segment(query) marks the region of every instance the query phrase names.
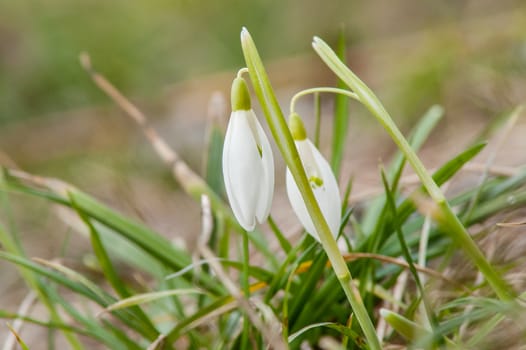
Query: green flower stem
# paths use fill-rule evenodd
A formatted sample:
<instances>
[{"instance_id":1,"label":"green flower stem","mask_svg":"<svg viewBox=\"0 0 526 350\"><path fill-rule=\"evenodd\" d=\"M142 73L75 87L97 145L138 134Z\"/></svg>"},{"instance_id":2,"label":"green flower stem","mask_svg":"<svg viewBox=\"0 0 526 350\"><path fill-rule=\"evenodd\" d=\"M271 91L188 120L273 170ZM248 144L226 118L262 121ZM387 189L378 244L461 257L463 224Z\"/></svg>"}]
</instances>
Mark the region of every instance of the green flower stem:
<instances>
[{"instance_id":1,"label":"green flower stem","mask_svg":"<svg viewBox=\"0 0 526 350\"><path fill-rule=\"evenodd\" d=\"M332 93L344 95L354 99L360 102L360 99L358 95L351 91L343 89L331 87L318 87L316 88L312 88L303 90L295 94L292 98L290 102L290 113L292 114L295 110L295 105L298 99L306 95L310 94L321 93L325 92L326 93Z\"/></svg>"},{"instance_id":2,"label":"green flower stem","mask_svg":"<svg viewBox=\"0 0 526 350\"><path fill-rule=\"evenodd\" d=\"M242 246L243 264L241 278L241 284L244 295L247 300L250 296L249 273L249 266L250 262L249 255L249 244L248 233L245 231L243 231L242 236ZM243 321L243 329L241 339L241 348L244 349L248 348L248 337L250 329L250 318L246 314Z\"/></svg>"},{"instance_id":3,"label":"green flower stem","mask_svg":"<svg viewBox=\"0 0 526 350\"><path fill-rule=\"evenodd\" d=\"M322 245L343 288L358 321L372 350L380 350L381 346L373 325L357 289L353 283L351 275L326 222L316 201L304 170L292 137L265 70L253 41L247 30L243 29L241 35L241 42L244 55L253 85L272 134L281 153L301 193L306 206L318 233Z\"/></svg>"},{"instance_id":4,"label":"green flower stem","mask_svg":"<svg viewBox=\"0 0 526 350\"><path fill-rule=\"evenodd\" d=\"M315 129L314 144L318 149L319 147L320 140L321 120L321 101L320 94L315 92L314 97L314 106L313 106L315 117Z\"/></svg>"},{"instance_id":5,"label":"green flower stem","mask_svg":"<svg viewBox=\"0 0 526 350\"><path fill-rule=\"evenodd\" d=\"M503 300L510 300L514 298L512 290L486 259L463 225L453 212L445 197L426 169L379 100L373 92L341 61L330 47L320 38L315 37L313 41L313 48L332 71L355 92L364 106L373 114L386 130L405 156L411 165L429 194L436 204L436 208L434 217L443 227L445 232L450 235L453 241L464 250L466 254L470 257L489 283L499 298Z\"/></svg>"}]
</instances>

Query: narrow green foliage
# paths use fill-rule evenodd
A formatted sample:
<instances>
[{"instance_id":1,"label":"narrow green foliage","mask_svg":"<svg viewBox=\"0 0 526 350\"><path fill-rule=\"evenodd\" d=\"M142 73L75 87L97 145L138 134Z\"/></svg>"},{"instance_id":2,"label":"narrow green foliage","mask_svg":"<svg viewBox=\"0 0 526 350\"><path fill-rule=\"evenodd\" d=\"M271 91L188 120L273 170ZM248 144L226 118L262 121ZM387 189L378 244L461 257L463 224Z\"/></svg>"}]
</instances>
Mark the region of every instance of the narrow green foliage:
<instances>
[{"instance_id":1,"label":"narrow green foliage","mask_svg":"<svg viewBox=\"0 0 526 350\"><path fill-rule=\"evenodd\" d=\"M443 108L435 105L430 108L418 122L416 126L411 131L408 140L414 152L418 152L422 146L443 116L444 112ZM378 218L385 204L385 196L381 196L376 199L368 206L362 222L362 226L365 232L371 232L378 221ZM405 166L406 159L403 153L398 149L386 172L386 176L390 183L394 183L395 177L402 172Z\"/></svg>"},{"instance_id":2,"label":"narrow green foliage","mask_svg":"<svg viewBox=\"0 0 526 350\"><path fill-rule=\"evenodd\" d=\"M302 261L302 257L297 256L302 244L299 244L293 247L284 260L281 266L276 271L273 277L269 282L269 287L264 299L268 303L275 294L284 287L287 282L288 276L294 272L298 264ZM313 244L305 253L309 254L311 250L315 248ZM287 275L287 269L291 269ZM289 268L293 267L293 269Z\"/></svg>"},{"instance_id":3,"label":"narrow green foliage","mask_svg":"<svg viewBox=\"0 0 526 350\"><path fill-rule=\"evenodd\" d=\"M284 252L288 254L291 251L292 247L290 243L284 235L283 233L277 225L275 221L273 220L272 216L269 216L268 221L270 227L274 233L280 245Z\"/></svg>"},{"instance_id":4,"label":"narrow green foliage","mask_svg":"<svg viewBox=\"0 0 526 350\"><path fill-rule=\"evenodd\" d=\"M336 94L334 100L334 119L332 141L331 166L336 176L339 175L345 147L345 143L347 139L349 122L349 101L347 97L340 94ZM344 62L346 61L346 37L343 28L340 32L338 39L337 52L338 57ZM344 89L346 88L346 84L340 79L338 79L337 88Z\"/></svg>"},{"instance_id":5,"label":"narrow green foliage","mask_svg":"<svg viewBox=\"0 0 526 350\"><path fill-rule=\"evenodd\" d=\"M30 271L21 268L19 270L21 275L30 289L34 290L42 304L46 306L50 315L51 321L57 323L63 323L62 318L55 306L49 299L46 293L46 287L39 278L39 274L34 274ZM12 261L27 261L24 253L18 245L0 224L0 243L5 251L0 251L0 259L4 259ZM68 342L73 349L82 349L82 346L76 335L63 328L63 333Z\"/></svg>"},{"instance_id":6,"label":"narrow green foliage","mask_svg":"<svg viewBox=\"0 0 526 350\"><path fill-rule=\"evenodd\" d=\"M99 233L84 214L76 207L74 200L72 200L73 207L77 212L80 217L89 229L92 247L99 264L107 280L121 297L126 297L131 296L129 292L115 270L113 265L100 238Z\"/></svg>"},{"instance_id":7,"label":"narrow green foliage","mask_svg":"<svg viewBox=\"0 0 526 350\"><path fill-rule=\"evenodd\" d=\"M435 216L435 220L439 222L444 228L444 232L450 235L454 242L465 251L487 280L500 299L507 300L512 299L514 293L510 293L510 288L502 278L485 258L467 231L452 210L441 191L396 125L375 94L346 66L341 61L328 45L319 38L315 38L313 44L315 50L333 72L343 80L359 97L363 105L373 114L386 130L403 153L413 168L432 199L436 204L438 211Z\"/></svg>"},{"instance_id":8,"label":"narrow green foliage","mask_svg":"<svg viewBox=\"0 0 526 350\"><path fill-rule=\"evenodd\" d=\"M209 187L220 196L224 191L224 182L222 174L222 157L224 137L224 132L216 120L212 120L210 123L207 141L207 148L205 164L205 180Z\"/></svg>"},{"instance_id":9,"label":"narrow green foliage","mask_svg":"<svg viewBox=\"0 0 526 350\"><path fill-rule=\"evenodd\" d=\"M290 328L294 330L304 326L300 324L298 328L296 321L302 312L308 313L310 303L309 302L312 295L312 291L320 279L326 267L327 257L322 254L318 254L316 258L312 262L312 264L307 272L301 276L301 280L297 286L298 291L294 293L295 297L291 301L289 309L289 315L288 319Z\"/></svg>"},{"instance_id":10,"label":"narrow green foliage","mask_svg":"<svg viewBox=\"0 0 526 350\"><path fill-rule=\"evenodd\" d=\"M60 305L65 312L78 323L80 324L92 334L94 338L100 341L113 349L126 349L130 344L124 344L111 332L105 327L100 327L99 323L92 315L81 312L59 295L55 286L51 286L46 292L49 293L50 298L59 305ZM136 345L129 347L131 349L139 349L138 345Z\"/></svg>"},{"instance_id":11,"label":"narrow green foliage","mask_svg":"<svg viewBox=\"0 0 526 350\"><path fill-rule=\"evenodd\" d=\"M209 317L222 314L234 309L236 308L233 298L230 296L225 296L217 299L208 305L200 309L195 313L180 322L166 333L167 334L166 338L168 342L174 342L183 334L203 323Z\"/></svg>"},{"instance_id":12,"label":"narrow green foliage","mask_svg":"<svg viewBox=\"0 0 526 350\"><path fill-rule=\"evenodd\" d=\"M0 318L13 320L18 319L28 323L51 329L55 329L64 330L81 335L89 336L93 335L89 332L80 328L64 323L59 323L51 321L43 321L29 316L25 316L20 314L8 312L4 310L0 310Z\"/></svg>"},{"instance_id":13,"label":"narrow green foliage","mask_svg":"<svg viewBox=\"0 0 526 350\"><path fill-rule=\"evenodd\" d=\"M317 323L306 326L293 334L291 334L288 338L289 343L294 342L299 336L308 331L320 327L326 327L336 331L347 337L353 341L353 343L361 349L368 349L367 344L363 338L358 334L348 327L340 324L328 322L324 322L320 323Z\"/></svg>"},{"instance_id":14,"label":"narrow green foliage","mask_svg":"<svg viewBox=\"0 0 526 350\"><path fill-rule=\"evenodd\" d=\"M409 269L418 289L420 296L420 298L423 302L425 312L425 316L429 321L432 329L437 327L437 322L436 317L428 300L427 299L424 288L421 281L412 258L411 253L406 243L405 236L399 223L396 205L394 197L392 193L385 173L382 168L381 175L386 195L387 203L393 217L393 225L404 257L409 266Z\"/></svg>"},{"instance_id":15,"label":"narrow green foliage","mask_svg":"<svg viewBox=\"0 0 526 350\"><path fill-rule=\"evenodd\" d=\"M177 289L175 290L167 290L155 292L136 294L128 298L122 299L115 303L110 305L105 308L105 312L108 312L125 308L128 308L146 303L159 300L159 299L169 297L176 295L186 295L204 293L196 289Z\"/></svg>"},{"instance_id":16,"label":"narrow green foliage","mask_svg":"<svg viewBox=\"0 0 526 350\"><path fill-rule=\"evenodd\" d=\"M482 175L478 189L473 195L468 205L468 207L461 219L462 222L468 221L480 199L480 197L486 185L488 179L488 175L489 166L494 162L494 158L498 150L494 150L494 152L486 162L486 167ZM523 106L518 106L509 113L504 116L505 126L503 133L508 133L515 124L517 120L523 109ZM506 134L501 137L501 144L502 142L502 137L507 136Z\"/></svg>"},{"instance_id":17,"label":"narrow green foliage","mask_svg":"<svg viewBox=\"0 0 526 350\"><path fill-rule=\"evenodd\" d=\"M420 337L424 335L430 335L431 333L421 326L414 322L398 314L385 309L381 309L380 312L381 316L387 321L387 323L401 335L408 340L412 342L416 341Z\"/></svg>"},{"instance_id":18,"label":"narrow green foliage","mask_svg":"<svg viewBox=\"0 0 526 350\"><path fill-rule=\"evenodd\" d=\"M246 232L242 235L242 253L243 265L241 273L241 285L244 296L247 300L250 296L249 275L250 257L248 236ZM241 348L247 348L248 346L250 327L250 320L247 314L243 320L243 329L241 339Z\"/></svg>"},{"instance_id":19,"label":"narrow green foliage","mask_svg":"<svg viewBox=\"0 0 526 350\"><path fill-rule=\"evenodd\" d=\"M436 171L433 175L433 179L440 185L451 179L466 163L472 159L487 145L484 143L472 146L447 162ZM404 225L409 218L416 210L415 204L412 198L416 195L426 190L422 187L413 192L408 198L404 199L398 207L397 212L399 225ZM394 237L387 240L380 252L385 255L394 256L401 254L400 246L396 238ZM421 224L422 218L419 218L418 228Z\"/></svg>"},{"instance_id":20,"label":"narrow green foliage","mask_svg":"<svg viewBox=\"0 0 526 350\"><path fill-rule=\"evenodd\" d=\"M12 334L14 335L18 344L21 348L23 350L29 350L28 346L26 344L20 336L16 331L16 330L12 328L12 326L8 323L7 322L7 326Z\"/></svg>"}]
</instances>

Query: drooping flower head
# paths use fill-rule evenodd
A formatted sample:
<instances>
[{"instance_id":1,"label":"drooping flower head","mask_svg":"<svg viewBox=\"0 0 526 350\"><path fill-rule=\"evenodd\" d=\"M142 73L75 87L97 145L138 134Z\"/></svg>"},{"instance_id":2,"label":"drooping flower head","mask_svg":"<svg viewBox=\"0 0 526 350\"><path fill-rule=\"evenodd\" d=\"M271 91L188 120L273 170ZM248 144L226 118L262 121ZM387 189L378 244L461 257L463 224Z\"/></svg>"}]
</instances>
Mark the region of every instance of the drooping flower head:
<instances>
[{"instance_id":1,"label":"drooping flower head","mask_svg":"<svg viewBox=\"0 0 526 350\"><path fill-rule=\"evenodd\" d=\"M256 220L261 223L265 221L269 214L272 201L274 185L274 166L271 148L267 138L251 107L250 95L244 79L238 76L233 81L231 93L232 111L225 137L222 165L226 191L234 215L242 227L247 231L251 231L255 228Z\"/></svg>"},{"instance_id":2,"label":"drooping flower head","mask_svg":"<svg viewBox=\"0 0 526 350\"><path fill-rule=\"evenodd\" d=\"M316 200L327 223L333 236L336 238L338 233L341 219L341 198L337 182L329 164L312 142L308 138L302 120L298 114L294 113L289 117L289 126L302 163ZM307 232L319 241L319 235L307 210L305 203L293 177L289 169L287 167L286 178L286 184L288 197L294 211Z\"/></svg>"}]
</instances>

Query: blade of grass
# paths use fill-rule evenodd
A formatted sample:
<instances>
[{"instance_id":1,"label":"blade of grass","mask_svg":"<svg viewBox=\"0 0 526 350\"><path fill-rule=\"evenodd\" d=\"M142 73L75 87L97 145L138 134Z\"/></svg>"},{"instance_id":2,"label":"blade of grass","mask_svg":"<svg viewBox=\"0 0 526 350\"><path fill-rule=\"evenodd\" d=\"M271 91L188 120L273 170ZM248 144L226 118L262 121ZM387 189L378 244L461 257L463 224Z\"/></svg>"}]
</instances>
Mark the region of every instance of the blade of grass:
<instances>
[{"instance_id":1,"label":"blade of grass","mask_svg":"<svg viewBox=\"0 0 526 350\"><path fill-rule=\"evenodd\" d=\"M393 225L392 220L388 215L389 209L387 204L385 194L376 199L369 205L362 222L362 227L372 227L372 231L367 231L365 238L368 243L365 251L370 252L378 252L382 247L391 234ZM416 151L421 147L431 132L436 126L443 115L443 109L438 106L432 106L424 115L413 129L410 136L409 141L412 148ZM406 161L404 154L399 149L390 165L386 175L388 180L392 183L392 191L396 192ZM360 273L359 280L369 280L375 273L375 266L360 264L357 269Z\"/></svg>"},{"instance_id":2,"label":"blade of grass","mask_svg":"<svg viewBox=\"0 0 526 350\"><path fill-rule=\"evenodd\" d=\"M222 157L224 138L224 131L221 125L220 120L224 117L225 111L225 103L223 95L215 92L210 99L208 115L208 128L206 140L206 148L204 166L204 178L209 187L216 193L220 195L224 193L224 183L222 173Z\"/></svg>"},{"instance_id":3,"label":"blade of grass","mask_svg":"<svg viewBox=\"0 0 526 350\"><path fill-rule=\"evenodd\" d=\"M0 258L32 271L41 277L45 277L79 294L84 296L103 307L107 306L111 303L115 302L116 300L95 284L74 271L63 266L55 263L48 262L41 260L40 261L61 272L56 272L25 258L5 252L0 251ZM142 324L137 322L137 318L128 312L124 312L117 311L114 315L126 325L141 332L149 333L142 328ZM45 290L50 288L48 284L42 292L46 298ZM52 322L62 323L58 318Z\"/></svg>"},{"instance_id":4,"label":"blade of grass","mask_svg":"<svg viewBox=\"0 0 526 350\"><path fill-rule=\"evenodd\" d=\"M438 185L442 185L453 177L457 173L461 170L463 166L483 150L487 143L480 143L472 146L451 159L438 169L432 176ZM405 221L414 211L415 207L411 197L417 193L426 189L422 186L415 191L405 200L400 204L398 211L401 223Z\"/></svg>"},{"instance_id":5,"label":"blade of grass","mask_svg":"<svg viewBox=\"0 0 526 350\"><path fill-rule=\"evenodd\" d=\"M349 124L349 100L347 97L337 93L334 98L334 119L332 139L332 150L330 163L336 177L338 178L339 175L345 147L345 143L347 139ZM344 62L346 59L346 39L344 30L342 27L338 36L337 53L338 57ZM338 79L337 88L343 89L347 88L344 82L340 79Z\"/></svg>"},{"instance_id":6,"label":"blade of grass","mask_svg":"<svg viewBox=\"0 0 526 350\"><path fill-rule=\"evenodd\" d=\"M444 114L444 110L441 106L435 105L428 109L422 118L420 118L417 124L410 133L408 140L412 148L417 153L419 150L442 118ZM376 224L381 211L385 204L385 196L381 196L367 206L361 225L364 231L368 233L372 231ZM391 184L398 173L400 175L405 165L406 159L403 153L398 149L386 172L387 174L387 178Z\"/></svg>"},{"instance_id":7,"label":"blade of grass","mask_svg":"<svg viewBox=\"0 0 526 350\"><path fill-rule=\"evenodd\" d=\"M52 329L56 329L65 330L79 335L92 336L92 334L88 331L75 326L64 323L59 323L52 321L44 321L36 319L36 318L16 313L12 313L4 310L0 310L0 319L10 319L14 320L19 319L25 322L44 327Z\"/></svg>"},{"instance_id":8,"label":"blade of grass","mask_svg":"<svg viewBox=\"0 0 526 350\"><path fill-rule=\"evenodd\" d=\"M185 333L195 328L213 318L233 310L237 307L236 303L232 296L225 296L219 298L208 305L201 308L195 313L180 321L177 325L167 332L166 338L168 342L173 343L181 336Z\"/></svg>"},{"instance_id":9,"label":"blade of grass","mask_svg":"<svg viewBox=\"0 0 526 350\"><path fill-rule=\"evenodd\" d=\"M91 197L72 186L59 180L43 178L31 175L17 170L10 170L5 182L9 187L14 183L17 189L26 186L16 181L21 179L30 181L35 184L49 188L54 194L58 195L57 203L72 207L71 201L74 201L77 208L89 217L112 229L123 237L134 243L157 260L176 270L182 268L190 263L191 259L188 253L182 250L177 248L166 239L149 228L129 219L107 207ZM211 291L218 293L224 291L209 276L204 274L197 277L200 282ZM48 196L44 194L47 199L55 200L56 196ZM39 195L43 193L39 191L35 194Z\"/></svg>"},{"instance_id":10,"label":"blade of grass","mask_svg":"<svg viewBox=\"0 0 526 350\"><path fill-rule=\"evenodd\" d=\"M483 192L486 185L489 173L489 169L494 163L498 152L508 137L520 114L521 114L523 107L519 106L509 113L505 124L499 139L498 139L493 147L492 151L490 155L486 161L484 169L479 180L479 184L478 189L474 194L468 205L466 212L462 216L462 222L468 221L473 211L477 205Z\"/></svg>"},{"instance_id":11,"label":"blade of grass","mask_svg":"<svg viewBox=\"0 0 526 350\"><path fill-rule=\"evenodd\" d=\"M37 295L39 300L45 305L49 313L52 322L59 323L63 323L60 313L56 309L54 304L50 301L45 292L45 287L38 278L39 274L34 274L30 271L19 268L20 274L30 289L34 290ZM0 243L6 251L0 251L0 259L9 257L19 261L26 260L23 253L18 249L16 244L2 226L0 226ZM72 348L72 349L79 350L84 348L76 336L76 335L66 330L62 330L64 336Z\"/></svg>"},{"instance_id":12,"label":"blade of grass","mask_svg":"<svg viewBox=\"0 0 526 350\"><path fill-rule=\"evenodd\" d=\"M128 344L132 342L128 334L128 342L121 340L113 334L108 331L108 329L117 329L110 324L100 325L97 321L88 315L80 312L70 303L60 296L55 286L49 286L46 292L54 302L61 306L64 311L76 322L83 325L90 333L91 337L100 341L113 349L122 349L139 350L138 345Z\"/></svg>"},{"instance_id":13,"label":"blade of grass","mask_svg":"<svg viewBox=\"0 0 526 350\"><path fill-rule=\"evenodd\" d=\"M288 342L293 343L297 339L304 333L312 329L320 327L326 327L336 331L352 340L356 346L360 349L368 349L367 343L365 341L361 336L348 327L337 323L331 322L321 322L319 323L311 324L302 328L288 337Z\"/></svg>"},{"instance_id":14,"label":"blade of grass","mask_svg":"<svg viewBox=\"0 0 526 350\"><path fill-rule=\"evenodd\" d=\"M357 94L364 105L386 130L403 153L420 179L432 199L436 205L436 209L433 218L444 228L444 232L450 235L454 243L464 251L484 276L498 297L503 300L513 300L515 293L502 277L495 270L487 260L453 211L440 189L415 153L377 97L348 67L343 64L329 46L319 38L315 37L313 43L314 49L331 70L339 77Z\"/></svg>"},{"instance_id":15,"label":"blade of grass","mask_svg":"<svg viewBox=\"0 0 526 350\"><path fill-rule=\"evenodd\" d=\"M288 320L290 329L293 330L298 329L304 325L297 325L296 322L301 315L302 312L306 312L312 296L312 292L316 287L327 265L327 256L324 254L317 254L312 262L312 264L309 269L302 278L296 289L296 291L292 290L293 296L290 304Z\"/></svg>"},{"instance_id":16,"label":"blade of grass","mask_svg":"<svg viewBox=\"0 0 526 350\"><path fill-rule=\"evenodd\" d=\"M180 269L191 263L191 259L187 253L175 247L166 239L148 228L130 220L99 203L87 195L79 191L70 191L69 195L83 213L96 220L114 229L149 253L157 259L176 269ZM222 292L222 289L206 275L195 276L206 287L215 293Z\"/></svg>"},{"instance_id":17,"label":"blade of grass","mask_svg":"<svg viewBox=\"0 0 526 350\"><path fill-rule=\"evenodd\" d=\"M436 328L438 324L436 316L433 311L425 293L425 291L415 266L409 249L406 243L402 229L397 219L398 217L394 196L389 185L385 172L384 172L382 168L381 173L382 181L384 185L388 207L390 208L393 218L393 223L398 240L402 249L403 256L408 264L411 273L416 284L422 301L424 306L425 313L425 317L429 322L432 329Z\"/></svg>"},{"instance_id":18,"label":"blade of grass","mask_svg":"<svg viewBox=\"0 0 526 350\"><path fill-rule=\"evenodd\" d=\"M200 294L205 293L197 289L177 289L175 290L168 290L145 293L137 294L124 299L122 299L106 307L102 312L108 312L121 309L143 304L158 300L159 299L177 295Z\"/></svg>"},{"instance_id":19,"label":"blade of grass","mask_svg":"<svg viewBox=\"0 0 526 350\"><path fill-rule=\"evenodd\" d=\"M22 339L15 329L8 323L6 323L7 326L13 336L15 337L18 344L21 348L23 350L29 350L28 346L26 344Z\"/></svg>"},{"instance_id":20,"label":"blade of grass","mask_svg":"<svg viewBox=\"0 0 526 350\"><path fill-rule=\"evenodd\" d=\"M287 254L291 251L292 247L290 243L273 219L272 216L269 216L268 221L269 225L271 229L274 233L281 247L286 254Z\"/></svg>"},{"instance_id":21,"label":"blade of grass","mask_svg":"<svg viewBox=\"0 0 526 350\"><path fill-rule=\"evenodd\" d=\"M412 342L416 341L420 336L427 334L427 335L431 334L430 332L418 324L398 314L386 309L381 309L380 312L381 315L393 329L394 329L402 336Z\"/></svg>"},{"instance_id":22,"label":"blade of grass","mask_svg":"<svg viewBox=\"0 0 526 350\"><path fill-rule=\"evenodd\" d=\"M310 253L309 249L314 249L314 244L309 248L299 257L297 255L298 251L300 251L302 244L298 244L292 248L284 260L282 264L277 270L273 277L269 282L269 287L267 293L265 294L264 301L267 303L269 303L272 297L280 290L286 285L288 276L296 269L290 270L289 268L289 273L286 273L289 267L298 265L303 260L303 256Z\"/></svg>"},{"instance_id":23,"label":"blade of grass","mask_svg":"<svg viewBox=\"0 0 526 350\"><path fill-rule=\"evenodd\" d=\"M97 259L106 279L120 297L125 298L131 296L131 294L127 289L124 282L119 277L111 261L101 240L99 233L91 222L77 206L75 200L71 199L72 206L77 212L79 216L89 229L92 247ZM150 335L158 336L158 332L157 330L147 315L139 307L135 307L130 310L140 320L142 324L141 328Z\"/></svg>"},{"instance_id":24,"label":"blade of grass","mask_svg":"<svg viewBox=\"0 0 526 350\"><path fill-rule=\"evenodd\" d=\"M266 282L272 279L276 275L271 272L258 266L249 265L248 268L249 276L253 277L259 280L259 281ZM170 279L182 276L182 275L195 268L196 265L205 265L209 264L209 260L200 260L188 266L174 274L167 275L164 279ZM218 258L216 260L225 266L234 268L238 270L238 271L242 271L244 263L238 261Z\"/></svg>"},{"instance_id":25,"label":"blade of grass","mask_svg":"<svg viewBox=\"0 0 526 350\"><path fill-rule=\"evenodd\" d=\"M101 303L101 306L106 306L110 303L114 302L114 298L107 295L105 291L96 284L77 272L65 266L55 262L34 258L33 260L42 265L56 270L64 275L68 279L71 281L76 282L85 287L99 297L97 298L105 301ZM144 336L149 340L153 340L157 337L159 333L153 325L148 325L149 320L144 321L142 318L146 316L142 313L133 312L136 310L125 310L122 312L118 312L114 313L121 321Z\"/></svg>"}]
</instances>

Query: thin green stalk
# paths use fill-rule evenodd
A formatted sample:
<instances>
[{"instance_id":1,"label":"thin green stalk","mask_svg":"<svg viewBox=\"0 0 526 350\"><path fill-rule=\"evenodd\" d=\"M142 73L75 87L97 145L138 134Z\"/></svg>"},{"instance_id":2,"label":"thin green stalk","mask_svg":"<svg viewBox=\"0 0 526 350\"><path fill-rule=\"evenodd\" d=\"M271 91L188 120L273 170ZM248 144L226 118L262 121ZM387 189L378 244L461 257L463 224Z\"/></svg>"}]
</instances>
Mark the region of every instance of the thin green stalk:
<instances>
[{"instance_id":1,"label":"thin green stalk","mask_svg":"<svg viewBox=\"0 0 526 350\"><path fill-rule=\"evenodd\" d=\"M317 148L319 148L320 139L321 121L321 101L320 94L318 93L314 93L314 106L313 106L315 118L315 130L314 143Z\"/></svg>"},{"instance_id":2,"label":"thin green stalk","mask_svg":"<svg viewBox=\"0 0 526 350\"><path fill-rule=\"evenodd\" d=\"M311 88L300 91L294 95L291 99L290 104L290 112L291 114L295 112L295 107L298 99L302 97L310 94L325 93L332 93L345 96L360 101L359 96L351 91L339 88L331 87L317 87L315 88Z\"/></svg>"},{"instance_id":3,"label":"thin green stalk","mask_svg":"<svg viewBox=\"0 0 526 350\"><path fill-rule=\"evenodd\" d=\"M336 242L319 207L309 183L290 132L254 43L247 30L243 29L241 36L242 47L245 59L255 91L267 120L269 127L281 153L296 183L317 231L322 245L330 260L335 273L341 284L372 350L380 350L381 346L370 317L356 288L352 282L352 278L347 266L339 250Z\"/></svg>"},{"instance_id":4,"label":"thin green stalk","mask_svg":"<svg viewBox=\"0 0 526 350\"><path fill-rule=\"evenodd\" d=\"M249 299L250 295L249 274L249 242L247 233L243 231L242 236L242 244L243 264L242 273L241 280L242 278L241 284L245 298ZM243 328L241 340L241 349L248 349L248 338L250 327L250 318L246 314L243 320Z\"/></svg>"},{"instance_id":5,"label":"thin green stalk","mask_svg":"<svg viewBox=\"0 0 526 350\"><path fill-rule=\"evenodd\" d=\"M437 206L435 218L443 226L454 242L463 249L476 265L501 300L508 300L513 299L513 293L508 285L485 258L465 228L453 212L445 197L426 169L379 100L373 92L341 61L330 47L320 38L315 37L313 41L313 48L332 71L350 87L358 96L363 105L373 114L386 130L397 145L404 154L416 173L419 177L423 185Z\"/></svg>"},{"instance_id":6,"label":"thin green stalk","mask_svg":"<svg viewBox=\"0 0 526 350\"><path fill-rule=\"evenodd\" d=\"M345 144L347 139L349 126L349 100L340 95L336 95L334 101L334 118L332 138L332 147L330 164L337 178L340 174L340 170L345 148ZM344 62L346 61L346 39L344 27L342 26L338 37L337 50L338 57ZM344 82L339 78L337 82L337 87L343 89L346 87Z\"/></svg>"},{"instance_id":7,"label":"thin green stalk","mask_svg":"<svg viewBox=\"0 0 526 350\"><path fill-rule=\"evenodd\" d=\"M281 247L287 255L290 251L291 251L292 247L290 243L284 235L273 219L271 215L269 215L268 220L269 225L271 229L274 233Z\"/></svg>"}]
</instances>

